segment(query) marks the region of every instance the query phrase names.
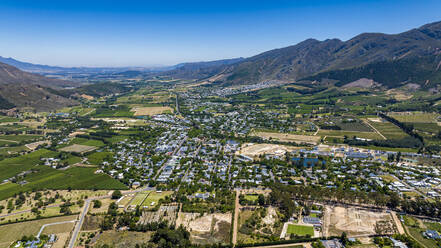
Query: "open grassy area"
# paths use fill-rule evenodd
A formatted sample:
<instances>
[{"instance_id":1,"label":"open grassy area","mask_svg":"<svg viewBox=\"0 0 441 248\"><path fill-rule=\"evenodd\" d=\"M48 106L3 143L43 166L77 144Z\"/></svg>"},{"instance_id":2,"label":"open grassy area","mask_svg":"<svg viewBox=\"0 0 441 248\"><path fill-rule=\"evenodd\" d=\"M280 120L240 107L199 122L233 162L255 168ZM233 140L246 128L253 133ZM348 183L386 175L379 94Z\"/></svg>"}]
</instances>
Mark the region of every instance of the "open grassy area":
<instances>
[{"instance_id":1,"label":"open grassy area","mask_svg":"<svg viewBox=\"0 0 441 248\"><path fill-rule=\"evenodd\" d=\"M145 232L147 233L142 232L124 231L106 231L97 239L96 246L100 247L105 244L109 245L111 247L135 247L136 244L138 244L149 241L151 237L152 232Z\"/></svg>"},{"instance_id":2,"label":"open grassy area","mask_svg":"<svg viewBox=\"0 0 441 248\"><path fill-rule=\"evenodd\" d=\"M173 194L173 191L168 191L158 192L155 191L151 192L142 204L144 206L153 207L157 205L160 199L164 199L167 196L169 196Z\"/></svg>"},{"instance_id":3,"label":"open grassy area","mask_svg":"<svg viewBox=\"0 0 441 248\"><path fill-rule=\"evenodd\" d=\"M314 236L314 230L312 226L306 226L289 224L288 227L287 232L288 236L290 234L294 234L299 236L303 236L310 235L311 237Z\"/></svg>"}]
</instances>

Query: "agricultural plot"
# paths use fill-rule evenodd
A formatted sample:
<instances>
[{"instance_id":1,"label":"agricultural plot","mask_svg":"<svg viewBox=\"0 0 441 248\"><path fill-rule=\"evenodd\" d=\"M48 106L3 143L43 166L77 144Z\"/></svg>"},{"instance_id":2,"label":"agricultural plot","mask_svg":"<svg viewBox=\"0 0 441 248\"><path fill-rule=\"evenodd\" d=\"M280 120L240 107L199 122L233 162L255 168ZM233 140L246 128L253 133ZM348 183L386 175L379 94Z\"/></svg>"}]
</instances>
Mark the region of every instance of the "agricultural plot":
<instances>
[{"instance_id":1,"label":"agricultural plot","mask_svg":"<svg viewBox=\"0 0 441 248\"><path fill-rule=\"evenodd\" d=\"M159 208L158 211L153 212L151 211L144 211L138 223L139 224L144 225L150 223L154 223L154 222L158 223L162 221L167 221L170 225L174 225L176 222L177 213L179 206L177 205L164 205Z\"/></svg>"},{"instance_id":2,"label":"agricultural plot","mask_svg":"<svg viewBox=\"0 0 441 248\"><path fill-rule=\"evenodd\" d=\"M175 226L183 225L186 229L190 231L190 240L194 243L198 244L229 243L230 237L231 223L232 217L231 213L224 213L206 214L202 216L198 213L179 213L179 216Z\"/></svg>"},{"instance_id":3,"label":"agricultural plot","mask_svg":"<svg viewBox=\"0 0 441 248\"><path fill-rule=\"evenodd\" d=\"M284 142L288 142L303 143L317 144L321 138L318 136L302 135L298 135L285 133L281 133L263 132L257 131L259 132L253 132L252 135L260 137L264 139L272 139Z\"/></svg>"},{"instance_id":4,"label":"agricultural plot","mask_svg":"<svg viewBox=\"0 0 441 248\"><path fill-rule=\"evenodd\" d=\"M83 153L92 151L96 149L97 149L97 147L84 145L72 144L74 145L72 145L59 149L60 151L69 152Z\"/></svg>"},{"instance_id":5,"label":"agricultural plot","mask_svg":"<svg viewBox=\"0 0 441 248\"><path fill-rule=\"evenodd\" d=\"M39 138L43 136L37 135L0 135L0 140L8 141L17 143L31 141Z\"/></svg>"},{"instance_id":6,"label":"agricultural plot","mask_svg":"<svg viewBox=\"0 0 441 248\"><path fill-rule=\"evenodd\" d=\"M376 212L351 208L337 207L327 206L325 210L324 221L324 236L338 236L345 232L350 236L365 235L388 234L392 234L396 233L396 227L391 217L390 213L380 212Z\"/></svg>"},{"instance_id":7,"label":"agricultural plot","mask_svg":"<svg viewBox=\"0 0 441 248\"><path fill-rule=\"evenodd\" d=\"M0 180L4 180L14 176L21 172L26 171L32 168L36 165L40 163L40 157L51 157L56 155L58 153L44 149L39 150L22 156L11 158L5 159L0 162Z\"/></svg>"},{"instance_id":8,"label":"agricultural plot","mask_svg":"<svg viewBox=\"0 0 441 248\"><path fill-rule=\"evenodd\" d=\"M29 151L29 150L30 149L25 146L15 146L11 147L0 147L0 155L9 155L18 153L22 152Z\"/></svg>"},{"instance_id":9,"label":"agricultural plot","mask_svg":"<svg viewBox=\"0 0 441 248\"><path fill-rule=\"evenodd\" d=\"M58 170L42 165L34 167L35 172L29 174L24 177L22 182L27 182L22 185L14 183L8 183L0 185L0 200L10 197L17 193L35 190L50 189L81 189L85 190L90 189L126 189L127 187L117 180L105 174L95 174L96 168L87 168L75 167L64 170Z\"/></svg>"},{"instance_id":10,"label":"agricultural plot","mask_svg":"<svg viewBox=\"0 0 441 248\"><path fill-rule=\"evenodd\" d=\"M0 117L0 123L14 122L18 122L19 120L18 118L3 116L4 117Z\"/></svg>"},{"instance_id":11,"label":"agricultural plot","mask_svg":"<svg viewBox=\"0 0 441 248\"><path fill-rule=\"evenodd\" d=\"M135 112L134 115L135 116L144 116L148 115L149 116L156 115L164 113L172 113L173 111L173 109L169 107L159 106L157 107L136 107L131 110L131 111Z\"/></svg>"},{"instance_id":12,"label":"agricultural plot","mask_svg":"<svg viewBox=\"0 0 441 248\"><path fill-rule=\"evenodd\" d=\"M400 129L400 128L389 122L387 122L381 119L368 119L369 123L383 135L388 139L401 139L407 136L407 134Z\"/></svg>"},{"instance_id":13,"label":"agricultural plot","mask_svg":"<svg viewBox=\"0 0 441 248\"><path fill-rule=\"evenodd\" d=\"M391 113L390 116L401 122L414 123L436 123L436 121L439 115L435 113L412 112L411 112L404 112L400 113Z\"/></svg>"},{"instance_id":14,"label":"agricultural plot","mask_svg":"<svg viewBox=\"0 0 441 248\"><path fill-rule=\"evenodd\" d=\"M373 140L376 139L382 139L382 137L376 133L374 132L367 132L353 131L333 130L326 130L320 129L317 135L322 137L326 136L327 137L344 138L345 135L349 138L351 138L355 136L358 138L369 139Z\"/></svg>"},{"instance_id":15,"label":"agricultural plot","mask_svg":"<svg viewBox=\"0 0 441 248\"><path fill-rule=\"evenodd\" d=\"M113 155L113 153L109 152L96 152L87 156L88 160L91 164L98 165L99 165L104 161L107 159L112 157Z\"/></svg>"}]
</instances>

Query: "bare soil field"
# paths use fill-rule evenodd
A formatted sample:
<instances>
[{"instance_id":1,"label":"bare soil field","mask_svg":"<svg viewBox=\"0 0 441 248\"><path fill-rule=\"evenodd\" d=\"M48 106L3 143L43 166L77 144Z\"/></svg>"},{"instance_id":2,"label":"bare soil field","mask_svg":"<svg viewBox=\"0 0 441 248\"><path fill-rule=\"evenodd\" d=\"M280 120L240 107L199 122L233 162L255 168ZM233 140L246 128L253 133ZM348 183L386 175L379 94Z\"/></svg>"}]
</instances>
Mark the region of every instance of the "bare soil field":
<instances>
[{"instance_id":1,"label":"bare soil field","mask_svg":"<svg viewBox=\"0 0 441 248\"><path fill-rule=\"evenodd\" d=\"M261 132L253 132L253 134L252 135L260 137L264 139L273 139L285 142L308 143L311 144L316 144L320 141L320 136L300 135L284 133Z\"/></svg>"},{"instance_id":2,"label":"bare soil field","mask_svg":"<svg viewBox=\"0 0 441 248\"><path fill-rule=\"evenodd\" d=\"M390 213L382 212L376 212L351 208L326 206L324 218L324 236L338 236L345 232L350 236L348 237L373 235L380 233L396 233L396 228L391 217Z\"/></svg>"},{"instance_id":3,"label":"bare soil field","mask_svg":"<svg viewBox=\"0 0 441 248\"><path fill-rule=\"evenodd\" d=\"M287 146L283 145L271 144L259 144L247 143L242 145L241 150L237 152L239 154L248 156L253 157L265 154L283 155L287 152L290 152L297 149L301 149L299 147Z\"/></svg>"},{"instance_id":4,"label":"bare soil field","mask_svg":"<svg viewBox=\"0 0 441 248\"><path fill-rule=\"evenodd\" d=\"M59 149L61 151L69 152L73 152L82 153L92 151L98 148L94 146L90 146L84 145L75 144L70 146L69 146Z\"/></svg>"},{"instance_id":5,"label":"bare soil field","mask_svg":"<svg viewBox=\"0 0 441 248\"><path fill-rule=\"evenodd\" d=\"M231 213L221 214L223 213L207 214L202 216L198 213L180 213L176 224L181 226L181 224L189 230L191 234L191 238L192 242L199 244L220 243L229 243L229 235L231 227L231 221L232 217Z\"/></svg>"},{"instance_id":6,"label":"bare soil field","mask_svg":"<svg viewBox=\"0 0 441 248\"><path fill-rule=\"evenodd\" d=\"M135 107L130 111L135 112L134 115L135 116L141 116L150 115L150 116L164 113L165 112L173 112L173 109L169 107L165 107L161 106L162 107Z\"/></svg>"},{"instance_id":7,"label":"bare soil field","mask_svg":"<svg viewBox=\"0 0 441 248\"><path fill-rule=\"evenodd\" d=\"M46 144L50 144L50 141L46 140L47 141L39 141L24 145L29 149L32 150L34 150L40 145Z\"/></svg>"}]
</instances>

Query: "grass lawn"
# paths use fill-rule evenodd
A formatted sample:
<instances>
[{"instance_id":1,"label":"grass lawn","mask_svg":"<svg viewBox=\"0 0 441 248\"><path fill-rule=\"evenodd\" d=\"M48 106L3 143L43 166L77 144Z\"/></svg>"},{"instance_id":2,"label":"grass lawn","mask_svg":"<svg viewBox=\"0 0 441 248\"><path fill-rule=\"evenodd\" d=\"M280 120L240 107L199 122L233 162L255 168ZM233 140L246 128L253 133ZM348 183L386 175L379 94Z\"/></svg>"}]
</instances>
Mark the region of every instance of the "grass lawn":
<instances>
[{"instance_id":1,"label":"grass lawn","mask_svg":"<svg viewBox=\"0 0 441 248\"><path fill-rule=\"evenodd\" d=\"M130 204L131 205L141 205L149 194L151 192L141 192L137 194L133 199Z\"/></svg>"},{"instance_id":2,"label":"grass lawn","mask_svg":"<svg viewBox=\"0 0 441 248\"><path fill-rule=\"evenodd\" d=\"M173 194L173 191L164 191L159 193L155 191L154 191L152 192L151 192L142 204L144 206L153 207L157 205L160 199L163 199L167 196L169 196ZM153 202L153 206L152 204Z\"/></svg>"},{"instance_id":3,"label":"grass lawn","mask_svg":"<svg viewBox=\"0 0 441 248\"><path fill-rule=\"evenodd\" d=\"M258 195L254 194L247 194L243 197L248 201L257 201L258 199Z\"/></svg>"},{"instance_id":4,"label":"grass lawn","mask_svg":"<svg viewBox=\"0 0 441 248\"><path fill-rule=\"evenodd\" d=\"M294 234L299 236L303 236L310 235L311 237L314 236L314 230L312 226L307 226L288 224L287 234Z\"/></svg>"}]
</instances>

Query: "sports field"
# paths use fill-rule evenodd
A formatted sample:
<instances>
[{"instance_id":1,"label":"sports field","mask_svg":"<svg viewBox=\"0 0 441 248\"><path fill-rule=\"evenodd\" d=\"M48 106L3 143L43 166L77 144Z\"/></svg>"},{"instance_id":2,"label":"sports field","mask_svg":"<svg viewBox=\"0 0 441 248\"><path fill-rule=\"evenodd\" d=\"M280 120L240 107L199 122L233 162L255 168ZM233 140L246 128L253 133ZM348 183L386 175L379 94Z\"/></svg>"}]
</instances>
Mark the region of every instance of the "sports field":
<instances>
[{"instance_id":1,"label":"sports field","mask_svg":"<svg viewBox=\"0 0 441 248\"><path fill-rule=\"evenodd\" d=\"M307 226L290 224L288 225L287 234L294 234L299 236L303 236L310 235L311 237L314 236L314 228L311 226Z\"/></svg>"}]
</instances>

